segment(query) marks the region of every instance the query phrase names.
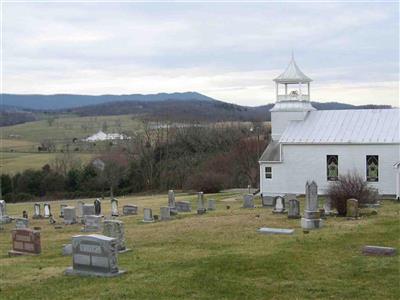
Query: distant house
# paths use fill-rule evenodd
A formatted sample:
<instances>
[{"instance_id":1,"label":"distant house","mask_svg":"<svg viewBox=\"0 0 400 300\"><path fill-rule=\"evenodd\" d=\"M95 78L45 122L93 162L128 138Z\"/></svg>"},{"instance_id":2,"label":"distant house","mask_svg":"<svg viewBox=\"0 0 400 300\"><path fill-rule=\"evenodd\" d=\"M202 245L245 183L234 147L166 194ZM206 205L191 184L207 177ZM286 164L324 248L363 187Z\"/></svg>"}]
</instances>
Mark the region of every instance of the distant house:
<instances>
[{"instance_id":1,"label":"distant house","mask_svg":"<svg viewBox=\"0 0 400 300\"><path fill-rule=\"evenodd\" d=\"M84 141L91 142L99 141L116 140L122 140L129 139L131 138L123 134L115 133L109 133L107 134L100 130L100 131L95 134L84 139Z\"/></svg>"},{"instance_id":2,"label":"distant house","mask_svg":"<svg viewBox=\"0 0 400 300\"><path fill-rule=\"evenodd\" d=\"M399 198L400 190L400 109L331 110L327 111L318 111L310 104L310 84L312 80L302 73L293 58L285 72L275 79L277 100L271 111L272 140L259 160L260 170L260 190L263 196L272 196L283 195L287 193L304 194L306 180L314 180L318 185L320 194L324 194L330 182L337 180L339 175L355 172L359 174L382 195L395 195Z\"/></svg>"}]
</instances>

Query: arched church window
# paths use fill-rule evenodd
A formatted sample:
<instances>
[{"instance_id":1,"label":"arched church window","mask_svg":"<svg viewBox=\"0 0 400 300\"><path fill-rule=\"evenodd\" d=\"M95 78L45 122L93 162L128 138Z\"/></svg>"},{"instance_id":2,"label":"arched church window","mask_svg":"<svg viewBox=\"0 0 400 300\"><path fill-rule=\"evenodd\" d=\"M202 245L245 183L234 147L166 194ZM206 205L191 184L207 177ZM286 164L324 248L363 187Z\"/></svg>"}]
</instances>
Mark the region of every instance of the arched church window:
<instances>
[{"instance_id":1,"label":"arched church window","mask_svg":"<svg viewBox=\"0 0 400 300\"><path fill-rule=\"evenodd\" d=\"M373 182L377 182L379 177L379 160L378 155L367 155L366 158L366 173L367 181Z\"/></svg>"},{"instance_id":2,"label":"arched church window","mask_svg":"<svg viewBox=\"0 0 400 300\"><path fill-rule=\"evenodd\" d=\"M330 181L334 181L338 180L338 155L327 155L327 180Z\"/></svg>"}]
</instances>

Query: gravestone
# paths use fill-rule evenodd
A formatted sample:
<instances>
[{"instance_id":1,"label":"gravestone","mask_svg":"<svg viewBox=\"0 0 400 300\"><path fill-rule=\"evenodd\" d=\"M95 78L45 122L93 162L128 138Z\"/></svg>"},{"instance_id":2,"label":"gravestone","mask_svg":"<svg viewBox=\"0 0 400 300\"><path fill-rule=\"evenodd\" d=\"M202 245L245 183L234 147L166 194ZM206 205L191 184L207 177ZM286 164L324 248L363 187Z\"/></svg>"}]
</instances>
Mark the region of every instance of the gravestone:
<instances>
[{"instance_id":1,"label":"gravestone","mask_svg":"<svg viewBox=\"0 0 400 300\"><path fill-rule=\"evenodd\" d=\"M153 214L152 213L152 209L150 208L145 208L143 209L144 215L143 223L144 222L154 222Z\"/></svg>"},{"instance_id":2,"label":"gravestone","mask_svg":"<svg viewBox=\"0 0 400 300\"><path fill-rule=\"evenodd\" d=\"M334 212L332 208L332 201L330 197L326 196L325 197L324 205L323 207L325 211L325 215L328 216L334 215Z\"/></svg>"},{"instance_id":3,"label":"gravestone","mask_svg":"<svg viewBox=\"0 0 400 300\"><path fill-rule=\"evenodd\" d=\"M263 196L261 196L262 202L262 206L265 207L270 207L274 206L274 197L270 196L261 195Z\"/></svg>"},{"instance_id":4,"label":"gravestone","mask_svg":"<svg viewBox=\"0 0 400 300\"><path fill-rule=\"evenodd\" d=\"M83 218L88 215L95 215L95 209L94 204L84 204L82 208L83 213L82 216Z\"/></svg>"},{"instance_id":5,"label":"gravestone","mask_svg":"<svg viewBox=\"0 0 400 300\"><path fill-rule=\"evenodd\" d=\"M138 206L129 204L128 205L124 205L123 208L123 215L137 215L138 211Z\"/></svg>"},{"instance_id":6,"label":"gravestone","mask_svg":"<svg viewBox=\"0 0 400 300\"><path fill-rule=\"evenodd\" d=\"M358 200L354 199L347 199L346 204L346 217L351 218L357 218L359 217Z\"/></svg>"},{"instance_id":7,"label":"gravestone","mask_svg":"<svg viewBox=\"0 0 400 300\"><path fill-rule=\"evenodd\" d=\"M82 201L78 201L77 204L77 217L82 218L83 218L83 206L86 204Z\"/></svg>"},{"instance_id":8,"label":"gravestone","mask_svg":"<svg viewBox=\"0 0 400 300\"><path fill-rule=\"evenodd\" d=\"M166 221L171 219L170 211L170 207L166 206L162 207L160 207L160 220L162 221Z\"/></svg>"},{"instance_id":9,"label":"gravestone","mask_svg":"<svg viewBox=\"0 0 400 300\"><path fill-rule=\"evenodd\" d=\"M32 218L34 219L38 219L42 218L41 211L41 207L39 203L35 203L34 206L34 214Z\"/></svg>"},{"instance_id":10,"label":"gravestone","mask_svg":"<svg viewBox=\"0 0 400 300\"><path fill-rule=\"evenodd\" d=\"M262 227L264 228L259 228L258 231L259 233L268 234L277 234L290 235L294 233L294 229L288 229L274 228Z\"/></svg>"},{"instance_id":11,"label":"gravestone","mask_svg":"<svg viewBox=\"0 0 400 300\"><path fill-rule=\"evenodd\" d=\"M95 201L94 199L94 203L95 215L100 215L101 213L101 202L99 198L98 197Z\"/></svg>"},{"instance_id":12,"label":"gravestone","mask_svg":"<svg viewBox=\"0 0 400 300\"><path fill-rule=\"evenodd\" d=\"M44 218L49 218L51 215L51 211L50 204L46 203L44 205Z\"/></svg>"},{"instance_id":13,"label":"gravestone","mask_svg":"<svg viewBox=\"0 0 400 300\"><path fill-rule=\"evenodd\" d=\"M209 199L208 201L208 205L207 210L214 211L212 210L216 210L216 200L212 199Z\"/></svg>"},{"instance_id":14,"label":"gravestone","mask_svg":"<svg viewBox=\"0 0 400 300\"><path fill-rule=\"evenodd\" d=\"M64 207L63 211L64 215L64 224L69 225L77 223L76 208L72 206L66 206L68 207Z\"/></svg>"},{"instance_id":15,"label":"gravestone","mask_svg":"<svg viewBox=\"0 0 400 300\"><path fill-rule=\"evenodd\" d=\"M397 252L395 248L390 247L374 246L373 246L368 245L363 247L362 252L364 255L371 256L395 256Z\"/></svg>"},{"instance_id":16,"label":"gravestone","mask_svg":"<svg viewBox=\"0 0 400 300\"><path fill-rule=\"evenodd\" d=\"M296 199L297 201L297 195L292 193L289 193L285 194L284 198L287 203L290 199Z\"/></svg>"},{"instance_id":17,"label":"gravestone","mask_svg":"<svg viewBox=\"0 0 400 300\"><path fill-rule=\"evenodd\" d=\"M102 217L97 215L85 215L84 218L84 226L82 229L83 232L93 232L100 231L101 229L101 225Z\"/></svg>"},{"instance_id":18,"label":"gravestone","mask_svg":"<svg viewBox=\"0 0 400 300\"><path fill-rule=\"evenodd\" d=\"M106 277L114 277L122 274L126 271L119 270L117 263L117 258L118 252L116 239L114 238L102 235L93 234L88 236L82 235L74 236L72 239L72 256L73 262L72 267L69 267L65 272L66 275L97 276Z\"/></svg>"},{"instance_id":19,"label":"gravestone","mask_svg":"<svg viewBox=\"0 0 400 300\"><path fill-rule=\"evenodd\" d=\"M177 202L176 203L176 208L178 212L191 212L191 203L188 201L179 201Z\"/></svg>"},{"instance_id":20,"label":"gravestone","mask_svg":"<svg viewBox=\"0 0 400 300\"><path fill-rule=\"evenodd\" d=\"M63 256L67 256L72 255L72 244L64 244L62 248L62 254Z\"/></svg>"},{"instance_id":21,"label":"gravestone","mask_svg":"<svg viewBox=\"0 0 400 300\"><path fill-rule=\"evenodd\" d=\"M118 220L105 220L103 223L103 235L115 238L117 243L117 249L120 253L129 251L131 249L127 249L125 245L124 227L124 223L122 221Z\"/></svg>"},{"instance_id":22,"label":"gravestone","mask_svg":"<svg viewBox=\"0 0 400 300\"><path fill-rule=\"evenodd\" d=\"M29 220L26 218L16 218L15 221L15 228L17 229L21 229L28 228L29 226Z\"/></svg>"},{"instance_id":23,"label":"gravestone","mask_svg":"<svg viewBox=\"0 0 400 300\"><path fill-rule=\"evenodd\" d=\"M197 210L197 214L202 214L206 213L205 203L204 198L204 193L202 192L198 192Z\"/></svg>"},{"instance_id":24,"label":"gravestone","mask_svg":"<svg viewBox=\"0 0 400 300\"><path fill-rule=\"evenodd\" d=\"M60 218L64 218L64 208L68 206L67 204L61 204L60 207L60 215L59 216Z\"/></svg>"},{"instance_id":25,"label":"gravestone","mask_svg":"<svg viewBox=\"0 0 400 300\"><path fill-rule=\"evenodd\" d=\"M6 217L6 204L5 200L0 200L0 218L4 217L5 215Z\"/></svg>"},{"instance_id":26,"label":"gravestone","mask_svg":"<svg viewBox=\"0 0 400 300\"><path fill-rule=\"evenodd\" d=\"M254 198L253 194L247 194L243 196L243 208L254 208Z\"/></svg>"},{"instance_id":27,"label":"gravestone","mask_svg":"<svg viewBox=\"0 0 400 300\"><path fill-rule=\"evenodd\" d=\"M176 215L178 211L177 210L176 206L175 195L173 190L169 190L168 193L168 207L170 207L170 211L171 215Z\"/></svg>"},{"instance_id":28,"label":"gravestone","mask_svg":"<svg viewBox=\"0 0 400 300\"><path fill-rule=\"evenodd\" d=\"M323 227L323 221L320 217L320 212L318 206L318 189L317 185L313 180L310 184L307 180L306 186L305 197L306 195L305 202L305 207L304 216L301 220L301 225L303 229L315 229Z\"/></svg>"},{"instance_id":29,"label":"gravestone","mask_svg":"<svg viewBox=\"0 0 400 300\"><path fill-rule=\"evenodd\" d=\"M53 217L51 213L48 219L49 220L49 224L53 225L54 223L55 225L56 221Z\"/></svg>"},{"instance_id":30,"label":"gravestone","mask_svg":"<svg viewBox=\"0 0 400 300\"><path fill-rule=\"evenodd\" d=\"M276 196L274 200L274 206L273 213L276 214L281 214L285 213L285 199L283 197L279 196Z\"/></svg>"},{"instance_id":31,"label":"gravestone","mask_svg":"<svg viewBox=\"0 0 400 300\"><path fill-rule=\"evenodd\" d=\"M22 229L16 229L12 230L12 250L8 251L10 256L16 255L33 254L40 254L41 251L40 232L27 228Z\"/></svg>"},{"instance_id":32,"label":"gravestone","mask_svg":"<svg viewBox=\"0 0 400 300\"><path fill-rule=\"evenodd\" d=\"M289 206L288 211L288 218L295 219L297 219L301 217L300 214L300 204L298 200L296 199L290 199L288 205Z\"/></svg>"},{"instance_id":33,"label":"gravestone","mask_svg":"<svg viewBox=\"0 0 400 300\"><path fill-rule=\"evenodd\" d=\"M116 198L112 198L111 201L111 216L119 216L118 205L118 200Z\"/></svg>"},{"instance_id":34,"label":"gravestone","mask_svg":"<svg viewBox=\"0 0 400 300\"><path fill-rule=\"evenodd\" d=\"M12 220L6 213L6 204L5 200L0 200L0 224L10 223Z\"/></svg>"}]
</instances>

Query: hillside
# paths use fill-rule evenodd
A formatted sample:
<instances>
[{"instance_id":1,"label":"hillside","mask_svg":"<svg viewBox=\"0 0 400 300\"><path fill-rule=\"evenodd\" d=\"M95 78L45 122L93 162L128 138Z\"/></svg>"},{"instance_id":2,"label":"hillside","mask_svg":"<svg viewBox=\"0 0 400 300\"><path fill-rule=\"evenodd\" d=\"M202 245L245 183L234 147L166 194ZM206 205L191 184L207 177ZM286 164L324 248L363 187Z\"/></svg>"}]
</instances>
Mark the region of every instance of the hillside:
<instances>
[{"instance_id":1,"label":"hillside","mask_svg":"<svg viewBox=\"0 0 400 300\"><path fill-rule=\"evenodd\" d=\"M270 115L269 111L274 103L256 107L243 106L216 100L196 92L186 92L184 93L164 93L145 95L138 94L126 95L105 95L99 96L77 95L26 95L2 94L2 104L0 108L0 126L7 126L56 117L60 115L97 116L107 116L131 114L136 117L152 120L166 120L180 122L205 122L228 121L270 121ZM391 106L379 105L369 105L357 106L336 102L312 102L313 106L319 110L340 109L383 108L388 108Z\"/></svg>"},{"instance_id":2,"label":"hillside","mask_svg":"<svg viewBox=\"0 0 400 300\"><path fill-rule=\"evenodd\" d=\"M270 113L273 103L256 107L242 106L215 100L211 101L191 100L184 101L172 100L168 101L155 101L151 102L135 101L127 101L107 103L76 108L62 111L64 113L72 113L81 116L91 116L133 114L151 120L166 120L184 122L206 122L229 121L270 121ZM390 106L380 105L367 105L357 106L349 104L334 102L312 102L313 106L319 110L348 109L385 108L390 108Z\"/></svg>"},{"instance_id":3,"label":"hillside","mask_svg":"<svg viewBox=\"0 0 400 300\"><path fill-rule=\"evenodd\" d=\"M172 99L175 100L200 100L204 101L213 100L213 99L196 92L186 92L182 93L163 93L143 95L144 94L114 95L84 95L62 94L49 95L29 94L0 94L2 106L10 106L29 109L42 110L49 110L64 109L83 106L84 105L92 105L109 102L124 101L141 101L145 102L152 101L164 101Z\"/></svg>"}]
</instances>

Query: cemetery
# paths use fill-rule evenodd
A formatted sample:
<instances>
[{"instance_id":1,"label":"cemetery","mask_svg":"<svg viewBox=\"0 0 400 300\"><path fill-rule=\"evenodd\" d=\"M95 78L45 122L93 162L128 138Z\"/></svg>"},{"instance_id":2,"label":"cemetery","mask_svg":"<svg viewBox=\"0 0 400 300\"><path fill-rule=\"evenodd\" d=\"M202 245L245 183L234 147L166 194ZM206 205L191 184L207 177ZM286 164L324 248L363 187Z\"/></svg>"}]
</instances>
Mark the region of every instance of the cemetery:
<instances>
[{"instance_id":1,"label":"cemetery","mask_svg":"<svg viewBox=\"0 0 400 300\"><path fill-rule=\"evenodd\" d=\"M3 222L0 232L0 274L2 287L0 294L4 299L13 298L45 299L51 295L56 298L97 299L102 297L171 299L178 298L277 298L281 299L326 298L367 297L375 299L398 299L399 204L392 200L382 200L377 207L359 207L357 199L349 199L346 204L348 209L345 216L338 216L326 198L317 194L316 182L306 182L304 194L275 197L268 203L244 190L224 191L217 194L170 192L149 196L128 196L117 199L88 199L45 202L6 204L3 217L12 222ZM43 216L54 215L55 225ZM21 218L24 211L30 218ZM350 284L355 280L363 286ZM120 215L117 207L123 208Z\"/></svg>"}]
</instances>

